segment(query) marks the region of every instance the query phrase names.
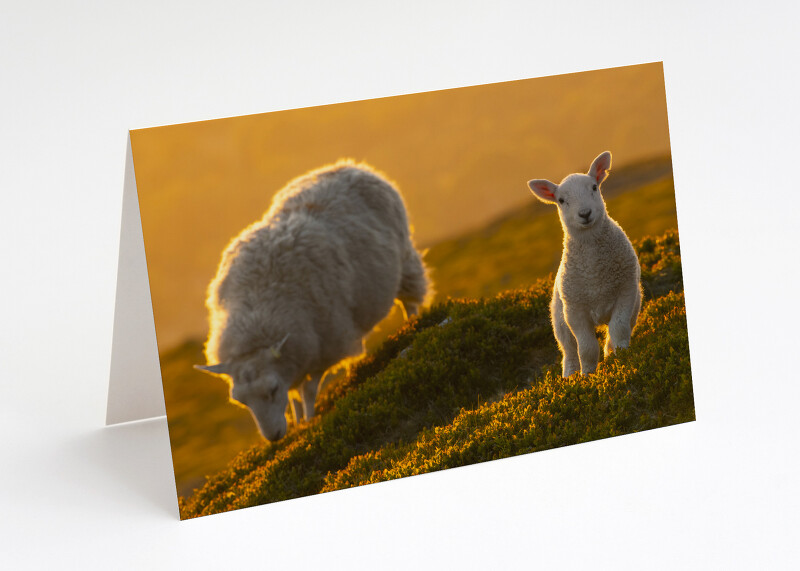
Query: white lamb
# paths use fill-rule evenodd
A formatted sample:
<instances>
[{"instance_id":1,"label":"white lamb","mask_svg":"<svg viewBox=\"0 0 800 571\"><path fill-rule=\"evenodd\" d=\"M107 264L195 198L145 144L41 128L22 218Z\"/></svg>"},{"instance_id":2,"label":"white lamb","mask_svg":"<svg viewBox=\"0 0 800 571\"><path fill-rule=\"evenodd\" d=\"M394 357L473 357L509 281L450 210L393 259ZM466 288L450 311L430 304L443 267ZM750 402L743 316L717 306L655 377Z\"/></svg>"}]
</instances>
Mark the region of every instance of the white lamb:
<instances>
[{"instance_id":1,"label":"white lamb","mask_svg":"<svg viewBox=\"0 0 800 571\"><path fill-rule=\"evenodd\" d=\"M300 394L304 419L312 418L318 385L325 371L347 357L363 353L363 337L390 311L397 297L407 316L415 315L428 290L427 272L413 244L403 200L397 190L371 167L343 160L294 179L276 195L271 206L262 219L243 230L225 249L215 279L210 283L206 305L209 311L210 332L205 350L208 365L196 368L232 379L231 398L248 406L263 436L272 441L282 438L288 429L285 416L290 390ZM300 412L293 402L292 411L297 422Z\"/></svg>"},{"instance_id":2,"label":"white lamb","mask_svg":"<svg viewBox=\"0 0 800 571\"><path fill-rule=\"evenodd\" d=\"M542 201L557 206L564 234L562 258L556 277L551 304L551 316L555 336L563 356L562 373L566 378L579 370L584 375L594 373L599 360L599 348L595 334L596 326L607 325L608 329L604 349L605 357L616 348L628 348L641 305L640 265L632 244L618 223L609 217L599 187L607 176L611 166L611 152L605 151L594 160L587 174L570 174L557 185L547 180L531 180L528 184L534 195Z\"/></svg>"}]
</instances>

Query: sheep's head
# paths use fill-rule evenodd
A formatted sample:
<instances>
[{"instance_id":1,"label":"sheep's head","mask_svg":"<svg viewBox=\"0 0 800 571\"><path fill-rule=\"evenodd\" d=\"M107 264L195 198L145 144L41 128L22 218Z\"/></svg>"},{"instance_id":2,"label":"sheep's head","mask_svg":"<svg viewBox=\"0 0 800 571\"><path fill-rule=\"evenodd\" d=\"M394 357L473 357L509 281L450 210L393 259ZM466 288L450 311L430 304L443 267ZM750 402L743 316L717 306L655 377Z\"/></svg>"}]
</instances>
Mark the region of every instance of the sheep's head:
<instances>
[{"instance_id":1,"label":"sheep's head","mask_svg":"<svg viewBox=\"0 0 800 571\"><path fill-rule=\"evenodd\" d=\"M249 409L263 437L270 441L277 441L285 436L287 429L285 411L288 404L288 393L291 383L291 376L287 370L285 359L280 358L281 344L253 352L244 357L213 365L205 366L195 365L196 369L213 374L227 376L232 380L230 396L232 400L240 403Z\"/></svg>"},{"instance_id":2,"label":"sheep's head","mask_svg":"<svg viewBox=\"0 0 800 571\"><path fill-rule=\"evenodd\" d=\"M605 205L600 190L600 186L607 176L611 166L611 153L607 151L598 156L593 162L587 174L572 174L567 176L557 185L547 180L541 179L535 179L528 182L529 188L538 199L546 203L555 204L558 208L563 227L567 231L574 234L591 228L599 221L607 216Z\"/></svg>"}]
</instances>

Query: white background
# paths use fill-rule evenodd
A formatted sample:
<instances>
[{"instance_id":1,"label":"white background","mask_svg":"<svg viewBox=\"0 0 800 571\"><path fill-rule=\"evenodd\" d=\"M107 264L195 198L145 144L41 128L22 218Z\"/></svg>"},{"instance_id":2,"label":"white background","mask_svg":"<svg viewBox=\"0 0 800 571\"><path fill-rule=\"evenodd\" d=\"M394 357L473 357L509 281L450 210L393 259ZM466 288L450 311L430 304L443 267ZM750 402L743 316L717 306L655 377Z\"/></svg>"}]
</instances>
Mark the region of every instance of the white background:
<instances>
[{"instance_id":1,"label":"white background","mask_svg":"<svg viewBox=\"0 0 800 571\"><path fill-rule=\"evenodd\" d=\"M101 569L270 567L411 569L416 568L792 568L800 563L800 503L797 425L798 380L794 362L797 355L798 131L797 4L764 1L448 2L179 2L1 2L0 15L0 289L3 310L0 314L0 566L6 569L53 568ZM688 310L697 421L689 424L352 490L179 522L165 420L104 429L126 138L129 129L648 62L664 62Z\"/></svg>"}]
</instances>

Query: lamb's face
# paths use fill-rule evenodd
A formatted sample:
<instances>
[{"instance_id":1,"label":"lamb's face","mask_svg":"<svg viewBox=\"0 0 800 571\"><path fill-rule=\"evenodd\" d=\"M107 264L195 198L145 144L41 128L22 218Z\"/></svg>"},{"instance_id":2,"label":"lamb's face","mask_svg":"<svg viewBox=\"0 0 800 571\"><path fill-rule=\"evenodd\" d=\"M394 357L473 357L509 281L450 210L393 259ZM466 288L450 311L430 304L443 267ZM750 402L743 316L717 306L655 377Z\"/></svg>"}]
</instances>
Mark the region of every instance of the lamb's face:
<instances>
[{"instance_id":1,"label":"lamb's face","mask_svg":"<svg viewBox=\"0 0 800 571\"><path fill-rule=\"evenodd\" d=\"M528 182L529 188L538 199L546 203L557 205L564 230L571 235L580 235L595 226L601 221L607 217L606 207L600 192L600 184L607 178L611 165L611 155L610 151L605 151L595 158L587 174L572 174L568 176L558 185L544 179L535 179Z\"/></svg>"},{"instance_id":2,"label":"lamb's face","mask_svg":"<svg viewBox=\"0 0 800 571\"><path fill-rule=\"evenodd\" d=\"M559 210L559 215L563 225L570 233L580 233L592 228L596 223L607 216L606 208L600 190L600 186L596 180L590 176L581 174L574 174L567 177L559 184L554 193L554 201Z\"/></svg>"},{"instance_id":3,"label":"lamb's face","mask_svg":"<svg viewBox=\"0 0 800 571\"><path fill-rule=\"evenodd\" d=\"M286 434L287 428L286 418L284 413L288 404L288 394L289 384L285 382L282 376L273 363L263 359L252 359L236 365L232 373L233 383L231 391L231 398L245 405L250 411L261 433L267 440L274 441L280 440Z\"/></svg>"}]
</instances>

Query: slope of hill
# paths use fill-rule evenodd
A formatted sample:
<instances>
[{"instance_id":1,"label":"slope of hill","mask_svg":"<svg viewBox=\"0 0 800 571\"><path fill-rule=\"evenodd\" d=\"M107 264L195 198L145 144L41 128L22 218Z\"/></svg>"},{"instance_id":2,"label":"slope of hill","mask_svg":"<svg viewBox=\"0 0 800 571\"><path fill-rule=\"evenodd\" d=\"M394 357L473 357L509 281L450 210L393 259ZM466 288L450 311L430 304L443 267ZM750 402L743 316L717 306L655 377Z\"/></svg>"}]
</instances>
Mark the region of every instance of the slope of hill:
<instances>
[{"instance_id":1,"label":"slope of hill","mask_svg":"<svg viewBox=\"0 0 800 571\"><path fill-rule=\"evenodd\" d=\"M555 210L531 198L523 208L507 214L486 227L431 247L426 256L426 262L432 269L437 293L436 302L442 302L451 297L468 297L493 296L504 290L526 287L556 269L561 252L561 230ZM237 454L260 441L256 427L247 410L228 400L227 386L220 380L193 370L192 365L202 362L202 341L190 340L182 345L162 355L162 372L178 494L185 497L204 483L207 475L223 469ZM634 239L647 235L659 235L676 224L670 157L662 157L615 169L603 188L610 212ZM368 353L374 353L386 339L404 325L401 311L395 310L365 339ZM346 372L340 371L325 378L329 387L342 381Z\"/></svg>"},{"instance_id":2,"label":"slope of hill","mask_svg":"<svg viewBox=\"0 0 800 571\"><path fill-rule=\"evenodd\" d=\"M204 362L202 341L192 340L160 356L165 400L177 491L179 495L188 495L194 489L203 485L206 475L224 468L237 453L261 441L260 436L248 410L230 402L227 384L220 379L194 370L193 365Z\"/></svg>"},{"instance_id":3,"label":"slope of hill","mask_svg":"<svg viewBox=\"0 0 800 571\"><path fill-rule=\"evenodd\" d=\"M346 487L623 434L693 420L694 410L677 232L669 232L660 238L640 240L636 245L642 263L646 300L630 349L613 355L601 364L596 375L563 379L557 374L559 356L550 327L548 306L552 282L544 279L532 287L508 291L486 300L452 300L437 304L397 332L353 368L345 378L319 397L319 415L308 424L292 428L285 439L277 443L260 442L243 452L188 499L180 498L182 519L293 498Z\"/></svg>"}]
</instances>

